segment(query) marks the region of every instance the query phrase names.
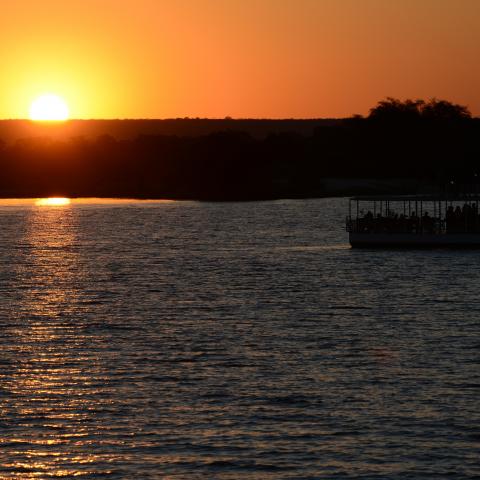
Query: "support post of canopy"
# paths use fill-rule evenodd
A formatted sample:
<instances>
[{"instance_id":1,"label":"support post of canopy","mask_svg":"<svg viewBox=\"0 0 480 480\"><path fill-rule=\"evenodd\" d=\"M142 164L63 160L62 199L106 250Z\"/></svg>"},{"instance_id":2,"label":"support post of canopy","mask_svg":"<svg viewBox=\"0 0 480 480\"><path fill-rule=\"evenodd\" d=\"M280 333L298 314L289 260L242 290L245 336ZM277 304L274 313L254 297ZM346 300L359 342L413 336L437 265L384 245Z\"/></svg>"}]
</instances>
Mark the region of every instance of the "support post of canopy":
<instances>
[{"instance_id":1,"label":"support post of canopy","mask_svg":"<svg viewBox=\"0 0 480 480\"><path fill-rule=\"evenodd\" d=\"M424 227L423 222L423 200L420 200L420 230L423 234Z\"/></svg>"},{"instance_id":2,"label":"support post of canopy","mask_svg":"<svg viewBox=\"0 0 480 480\"><path fill-rule=\"evenodd\" d=\"M477 195L475 198L475 232L478 232L478 192ZM478 190L478 183L477 185L477 192Z\"/></svg>"},{"instance_id":3,"label":"support post of canopy","mask_svg":"<svg viewBox=\"0 0 480 480\"><path fill-rule=\"evenodd\" d=\"M442 233L442 222L443 224L442 217L442 207L441 209L442 202L440 198L439 201L438 209L439 225L439 232L437 233Z\"/></svg>"}]
</instances>

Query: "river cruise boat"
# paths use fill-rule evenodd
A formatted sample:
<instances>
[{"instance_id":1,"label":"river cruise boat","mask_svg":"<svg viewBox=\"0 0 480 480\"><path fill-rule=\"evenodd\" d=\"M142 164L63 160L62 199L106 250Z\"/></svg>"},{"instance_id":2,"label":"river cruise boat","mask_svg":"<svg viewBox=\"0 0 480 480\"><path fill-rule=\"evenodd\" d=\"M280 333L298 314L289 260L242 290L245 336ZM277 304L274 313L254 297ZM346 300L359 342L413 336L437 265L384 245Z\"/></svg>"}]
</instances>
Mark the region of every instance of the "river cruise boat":
<instances>
[{"instance_id":1,"label":"river cruise boat","mask_svg":"<svg viewBox=\"0 0 480 480\"><path fill-rule=\"evenodd\" d=\"M346 221L346 228L349 234L349 240L352 247L357 248L434 248L438 247L459 248L480 248L480 221L479 210L480 194L463 194L454 196L428 195L388 196L357 196L349 199L349 211Z\"/></svg>"}]
</instances>

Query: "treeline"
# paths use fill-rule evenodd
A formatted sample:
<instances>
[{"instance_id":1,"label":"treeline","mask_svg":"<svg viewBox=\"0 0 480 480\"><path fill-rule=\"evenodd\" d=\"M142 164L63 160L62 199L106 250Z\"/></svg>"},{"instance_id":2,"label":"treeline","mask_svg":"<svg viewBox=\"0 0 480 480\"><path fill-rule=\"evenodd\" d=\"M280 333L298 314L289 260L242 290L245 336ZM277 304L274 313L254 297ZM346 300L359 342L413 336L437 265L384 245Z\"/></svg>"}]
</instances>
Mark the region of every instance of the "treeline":
<instances>
[{"instance_id":1,"label":"treeline","mask_svg":"<svg viewBox=\"0 0 480 480\"><path fill-rule=\"evenodd\" d=\"M175 135L185 137L195 137L208 135L216 132L230 130L246 132L255 138L261 139L272 133L287 132L293 132L308 136L312 135L315 128L322 126L336 125L342 121L338 119L233 119L228 117L221 119L195 118L185 117L172 119L100 119L80 120L76 119L65 122L36 122L28 120L0 120L0 137L5 143L10 144L21 138L40 137L48 136L54 139L65 139L75 137L82 137L91 140L103 135L109 135L118 140L132 140L141 135Z\"/></svg>"},{"instance_id":2,"label":"treeline","mask_svg":"<svg viewBox=\"0 0 480 480\"><path fill-rule=\"evenodd\" d=\"M324 180L328 178L413 179L425 184L443 184L451 180L472 183L480 172L480 121L472 117L465 107L440 100L421 101L386 99L373 108L367 117L356 116L331 125L318 126L310 136L291 132L273 133L263 138L256 138L247 133L231 130L199 136L141 135L131 140L119 140L105 134L92 141L79 137L62 140L43 137L22 139L12 144L0 143L0 195L6 197L80 196L238 200L289 197L320 196L324 194Z\"/></svg>"}]
</instances>

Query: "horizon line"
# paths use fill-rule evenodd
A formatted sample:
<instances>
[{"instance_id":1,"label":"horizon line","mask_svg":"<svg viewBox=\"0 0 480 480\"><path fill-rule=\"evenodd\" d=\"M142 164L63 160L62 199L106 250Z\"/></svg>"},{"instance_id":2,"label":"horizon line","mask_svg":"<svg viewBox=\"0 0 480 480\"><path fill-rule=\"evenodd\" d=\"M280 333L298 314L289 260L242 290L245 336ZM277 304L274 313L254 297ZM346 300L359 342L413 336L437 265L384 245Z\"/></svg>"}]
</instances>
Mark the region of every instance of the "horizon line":
<instances>
[{"instance_id":1,"label":"horizon line","mask_svg":"<svg viewBox=\"0 0 480 480\"><path fill-rule=\"evenodd\" d=\"M223 117L166 117L162 118L158 117L133 117L99 118L70 118L66 120L34 120L27 118L4 118L0 119L0 122L11 121L19 121L33 123L43 123L60 124L75 121L154 121L189 120L234 121L242 121L246 120L253 121L304 121L327 120L340 120L354 118L357 114L345 117L229 117L231 116Z\"/></svg>"}]
</instances>

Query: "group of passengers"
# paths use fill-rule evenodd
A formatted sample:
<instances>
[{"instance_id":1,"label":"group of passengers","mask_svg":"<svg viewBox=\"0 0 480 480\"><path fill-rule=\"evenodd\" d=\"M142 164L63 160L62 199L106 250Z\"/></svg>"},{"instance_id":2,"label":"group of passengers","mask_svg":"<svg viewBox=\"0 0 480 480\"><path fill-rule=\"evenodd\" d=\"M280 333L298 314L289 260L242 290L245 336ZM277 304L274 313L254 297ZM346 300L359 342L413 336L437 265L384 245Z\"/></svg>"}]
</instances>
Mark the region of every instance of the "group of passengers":
<instances>
[{"instance_id":1,"label":"group of passengers","mask_svg":"<svg viewBox=\"0 0 480 480\"><path fill-rule=\"evenodd\" d=\"M387 212L387 215L377 214L375 217L372 212L368 211L364 216L357 219L356 230L358 232L369 233L373 232L378 233L434 233L436 221L438 219L431 217L427 211L420 217L414 211L410 215L400 214L400 215L392 211Z\"/></svg>"},{"instance_id":2,"label":"group of passengers","mask_svg":"<svg viewBox=\"0 0 480 480\"><path fill-rule=\"evenodd\" d=\"M465 203L462 207L458 206L455 207L449 206L446 213L446 223L447 233L480 232L480 219L478 213L478 205L475 203Z\"/></svg>"},{"instance_id":3,"label":"group of passengers","mask_svg":"<svg viewBox=\"0 0 480 480\"><path fill-rule=\"evenodd\" d=\"M444 222L438 217L431 217L427 210L419 216L414 210L410 215L402 214L398 214L390 210L384 216L381 212L375 216L370 210L363 217L359 217L354 225L355 231L366 233L440 233L445 228L447 233L451 233L480 232L480 218L477 204L473 204L465 203L462 208L459 206L454 207L450 205L447 209Z\"/></svg>"}]
</instances>

